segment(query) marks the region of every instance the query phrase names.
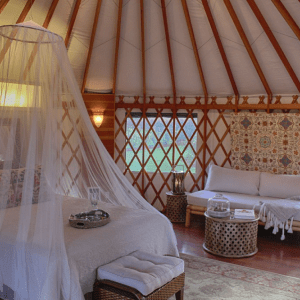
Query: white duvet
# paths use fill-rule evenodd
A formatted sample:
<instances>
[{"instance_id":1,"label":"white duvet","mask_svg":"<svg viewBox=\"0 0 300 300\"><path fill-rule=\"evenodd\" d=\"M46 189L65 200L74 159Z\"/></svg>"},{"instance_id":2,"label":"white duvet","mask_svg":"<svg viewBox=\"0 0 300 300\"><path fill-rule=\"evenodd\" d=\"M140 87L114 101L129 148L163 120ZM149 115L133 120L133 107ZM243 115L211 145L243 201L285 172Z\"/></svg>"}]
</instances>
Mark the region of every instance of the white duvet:
<instances>
[{"instance_id":1,"label":"white duvet","mask_svg":"<svg viewBox=\"0 0 300 300\"><path fill-rule=\"evenodd\" d=\"M96 269L100 266L136 250L142 250L162 255L166 254L178 256L178 253L171 223L162 215L142 210L110 205L112 204L102 203L97 206L110 214L111 222L104 226L91 229L78 229L70 226L68 220L70 214L75 214L87 210L88 204L87 200L72 198L66 198L63 203L63 212L65 243L71 275L71 300L82 300L85 293L92 291L94 282L96 278ZM7 238L4 243L0 241L0 247L10 247ZM10 223L7 229L13 235L16 231ZM4 284L10 284L3 277Z\"/></svg>"}]
</instances>

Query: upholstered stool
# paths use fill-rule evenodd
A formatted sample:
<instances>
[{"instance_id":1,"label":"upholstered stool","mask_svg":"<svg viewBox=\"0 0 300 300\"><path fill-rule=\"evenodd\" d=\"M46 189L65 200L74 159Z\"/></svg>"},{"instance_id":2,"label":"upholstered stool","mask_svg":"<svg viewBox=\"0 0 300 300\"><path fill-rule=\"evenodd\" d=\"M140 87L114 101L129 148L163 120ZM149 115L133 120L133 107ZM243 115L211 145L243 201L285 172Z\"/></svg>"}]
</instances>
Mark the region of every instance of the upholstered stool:
<instances>
[{"instance_id":1,"label":"upholstered stool","mask_svg":"<svg viewBox=\"0 0 300 300\"><path fill-rule=\"evenodd\" d=\"M121 300L134 299L139 300L143 299L152 300L166 300L175 294L177 300L183 300L184 284L184 261L179 258L168 256L162 256L151 254L141 251L136 251L128 255L120 258L106 265L99 267L97 271L97 279L94 285L93 294L93 300L100 299Z\"/></svg>"}]
</instances>

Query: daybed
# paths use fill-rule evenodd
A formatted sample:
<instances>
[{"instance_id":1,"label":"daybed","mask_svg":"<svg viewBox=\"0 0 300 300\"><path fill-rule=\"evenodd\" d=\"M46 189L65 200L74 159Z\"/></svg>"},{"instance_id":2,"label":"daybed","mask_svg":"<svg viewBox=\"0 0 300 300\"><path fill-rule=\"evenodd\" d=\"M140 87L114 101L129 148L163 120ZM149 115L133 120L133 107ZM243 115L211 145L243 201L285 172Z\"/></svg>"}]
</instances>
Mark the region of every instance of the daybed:
<instances>
[{"instance_id":1,"label":"daybed","mask_svg":"<svg viewBox=\"0 0 300 300\"><path fill-rule=\"evenodd\" d=\"M190 220L191 214L203 215L206 209L208 199L213 197L217 193L221 193L230 200L230 209L244 208L253 209L254 205L258 214L260 206L260 200L264 203L276 203L280 205L293 207L299 203L300 187L300 176L292 175L283 175L271 174L266 172L250 171L244 171L220 167L211 165L205 189L203 190L188 194L187 199L188 202L186 214L186 227L190 227ZM292 228L295 231L300 231L300 204L295 214ZM261 220L259 224L265 224Z\"/></svg>"},{"instance_id":2,"label":"daybed","mask_svg":"<svg viewBox=\"0 0 300 300\"><path fill-rule=\"evenodd\" d=\"M71 214L86 211L89 205L88 200L66 197L63 204L64 236L71 276L71 300L82 299L82 293L92 292L94 283L96 278L96 271L98 267L137 250L141 250L156 254L178 256L178 251L172 233L172 228L170 222L162 215L144 210L117 206L102 202L97 206L110 214L111 222L102 227L90 229L77 229L70 226L68 219ZM6 262L13 261L13 253L10 240L18 231L15 220L15 216L19 213L20 206L11 208L6 211L1 238L0 248L7 256ZM4 283L10 287L9 278L4 278ZM33 205L32 214L36 213L37 205ZM55 261L52 270L56 270L55 264L60 263ZM5 269L5 265L0 267Z\"/></svg>"}]
</instances>

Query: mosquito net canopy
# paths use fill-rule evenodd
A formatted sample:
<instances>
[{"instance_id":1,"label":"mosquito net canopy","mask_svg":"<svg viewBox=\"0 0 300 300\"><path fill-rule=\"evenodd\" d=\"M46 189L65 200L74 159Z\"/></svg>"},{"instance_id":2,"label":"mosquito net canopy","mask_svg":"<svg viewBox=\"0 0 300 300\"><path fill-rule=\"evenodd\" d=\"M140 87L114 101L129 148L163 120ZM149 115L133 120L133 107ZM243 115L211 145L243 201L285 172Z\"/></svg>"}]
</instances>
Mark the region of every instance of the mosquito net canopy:
<instances>
[{"instance_id":1,"label":"mosquito net canopy","mask_svg":"<svg viewBox=\"0 0 300 300\"><path fill-rule=\"evenodd\" d=\"M0 27L0 203L0 288L4 283L15 291L15 299L70 299L70 273L64 241L62 214L62 202L65 196L88 198L89 188L96 187L100 190L102 201L110 202L114 204L157 212L149 203L145 201L126 179L110 157L97 135L91 123L69 62L63 39L58 35L27 22L22 24Z\"/></svg>"}]
</instances>

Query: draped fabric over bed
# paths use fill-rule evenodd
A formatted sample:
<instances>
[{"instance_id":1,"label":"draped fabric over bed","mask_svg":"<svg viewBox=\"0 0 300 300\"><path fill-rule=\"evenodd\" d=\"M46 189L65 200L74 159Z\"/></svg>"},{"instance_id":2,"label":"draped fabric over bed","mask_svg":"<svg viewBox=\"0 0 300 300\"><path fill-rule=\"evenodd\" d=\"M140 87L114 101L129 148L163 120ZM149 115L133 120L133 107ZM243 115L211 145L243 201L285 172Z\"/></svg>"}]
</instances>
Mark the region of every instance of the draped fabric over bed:
<instances>
[{"instance_id":1,"label":"draped fabric over bed","mask_svg":"<svg viewBox=\"0 0 300 300\"><path fill-rule=\"evenodd\" d=\"M150 204L146 202L124 177L105 149L92 126L71 68L64 43L61 37L29 22L22 24L0 27L0 188L0 288L4 283L14 290L16 299L28 300L43 299L71 299L70 289L73 275L70 270L64 237L62 203L65 196L88 198L89 188L98 188L102 201L122 206L158 213ZM169 233L166 237L176 249L176 239L169 222ZM3 221L8 217L16 234L12 234ZM77 299L84 299L81 294Z\"/></svg>"}]
</instances>

